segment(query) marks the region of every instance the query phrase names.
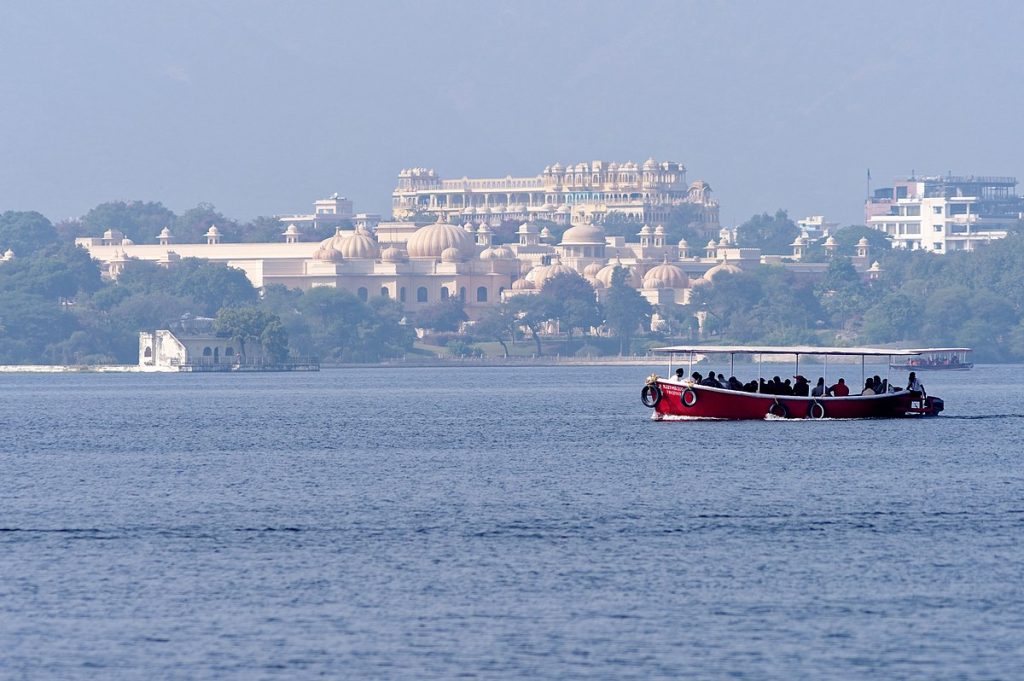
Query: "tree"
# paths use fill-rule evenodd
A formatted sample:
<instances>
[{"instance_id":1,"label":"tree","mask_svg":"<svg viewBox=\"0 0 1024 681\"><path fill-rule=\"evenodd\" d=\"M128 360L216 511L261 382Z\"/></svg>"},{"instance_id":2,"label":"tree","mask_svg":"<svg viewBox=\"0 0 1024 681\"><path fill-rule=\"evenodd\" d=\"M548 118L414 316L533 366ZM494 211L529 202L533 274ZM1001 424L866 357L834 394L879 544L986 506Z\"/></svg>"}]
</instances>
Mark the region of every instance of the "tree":
<instances>
[{"instance_id":1,"label":"tree","mask_svg":"<svg viewBox=\"0 0 1024 681\"><path fill-rule=\"evenodd\" d=\"M259 216L239 227L239 241L244 242L260 243L281 242L283 238L284 226L278 218L270 216Z\"/></svg>"},{"instance_id":2,"label":"tree","mask_svg":"<svg viewBox=\"0 0 1024 681\"><path fill-rule=\"evenodd\" d=\"M619 339L620 345L620 354L626 354L629 350L632 336L642 324L649 323L652 307L639 292L627 283L629 273L624 267L616 267L612 275L612 280L604 303L605 321Z\"/></svg>"},{"instance_id":3,"label":"tree","mask_svg":"<svg viewBox=\"0 0 1024 681\"><path fill-rule=\"evenodd\" d=\"M788 216L787 211L780 209L772 217L766 213L753 216L737 228L737 241L740 246L747 247L759 248L765 253L771 254L788 255L792 253L791 244L801 231Z\"/></svg>"},{"instance_id":4,"label":"tree","mask_svg":"<svg viewBox=\"0 0 1024 681\"><path fill-rule=\"evenodd\" d=\"M0 297L0 362L5 364L38 363L44 361L48 347L65 339L75 330L76 322L74 316L60 307L54 300L23 292L8 292Z\"/></svg>"},{"instance_id":5,"label":"tree","mask_svg":"<svg viewBox=\"0 0 1024 681\"><path fill-rule=\"evenodd\" d=\"M849 225L835 231L833 235L837 243L839 255L852 257L856 255L857 244L862 237L868 239L869 257L873 260L880 258L893 247L891 240L884 232L861 225Z\"/></svg>"},{"instance_id":6,"label":"tree","mask_svg":"<svg viewBox=\"0 0 1024 681\"><path fill-rule=\"evenodd\" d=\"M195 207L186 211L180 216L176 218L172 230L173 235L181 243L205 243L206 239L205 235L210 227L216 225L225 242L238 241L240 230L238 224L217 211L211 203L200 203Z\"/></svg>"},{"instance_id":7,"label":"tree","mask_svg":"<svg viewBox=\"0 0 1024 681\"><path fill-rule=\"evenodd\" d=\"M86 234L96 237L101 236L106 229L119 230L128 238L137 243L156 243L158 235L162 228L175 222L177 216L160 202L136 201L112 201L100 204L93 208L81 218L81 225Z\"/></svg>"},{"instance_id":8,"label":"tree","mask_svg":"<svg viewBox=\"0 0 1024 681\"><path fill-rule=\"evenodd\" d=\"M195 258L185 258L167 269L171 279L171 291L179 295L187 296L193 299L203 314L212 315L222 308L256 304L258 296L257 292L243 271L220 263L215 263ZM131 265L126 271L132 270Z\"/></svg>"},{"instance_id":9,"label":"tree","mask_svg":"<svg viewBox=\"0 0 1024 681\"><path fill-rule=\"evenodd\" d=\"M467 321L468 317L465 312L463 303L459 298L452 297L424 308L416 314L416 325L425 328L437 331L457 331L463 322Z\"/></svg>"},{"instance_id":10,"label":"tree","mask_svg":"<svg viewBox=\"0 0 1024 681\"><path fill-rule=\"evenodd\" d=\"M830 314L839 329L843 329L846 325L862 315L870 304L868 290L848 258L838 257L830 262L822 282L818 285L819 299L823 308Z\"/></svg>"},{"instance_id":11,"label":"tree","mask_svg":"<svg viewBox=\"0 0 1024 681\"><path fill-rule=\"evenodd\" d=\"M566 332L570 343L573 337L573 331L577 328L586 329L601 323L601 314L597 304L593 287L581 276L573 272L560 274L545 281L541 290L537 296L543 300L543 306L550 319L559 321L562 329Z\"/></svg>"},{"instance_id":12,"label":"tree","mask_svg":"<svg viewBox=\"0 0 1024 681\"><path fill-rule=\"evenodd\" d=\"M505 358L509 358L509 350L505 339L514 339L514 331L517 319L507 304L503 303L487 309L474 325L473 330L474 335L482 339L494 339L501 345Z\"/></svg>"},{"instance_id":13,"label":"tree","mask_svg":"<svg viewBox=\"0 0 1024 681\"><path fill-rule=\"evenodd\" d=\"M35 211L6 211L0 215L0 252L11 248L17 257L25 257L52 244L57 241L57 232L52 223L43 215Z\"/></svg>"},{"instance_id":14,"label":"tree","mask_svg":"<svg viewBox=\"0 0 1024 681\"><path fill-rule=\"evenodd\" d=\"M246 340L259 340L266 356L275 361L283 361L287 356L287 334L279 317L256 306L224 308L217 313L215 327L218 333L238 341L240 358L244 359L246 355Z\"/></svg>"},{"instance_id":15,"label":"tree","mask_svg":"<svg viewBox=\"0 0 1024 681\"><path fill-rule=\"evenodd\" d=\"M102 284L98 266L85 250L68 244L52 245L24 258L18 258L0 267L0 290L17 291L43 296L52 300L74 298L80 291L88 293L98 290Z\"/></svg>"},{"instance_id":16,"label":"tree","mask_svg":"<svg viewBox=\"0 0 1024 681\"><path fill-rule=\"evenodd\" d=\"M893 292L886 295L866 311L863 330L866 340L873 343L882 343L920 338L921 307L912 297L899 292Z\"/></svg>"},{"instance_id":17,"label":"tree","mask_svg":"<svg viewBox=\"0 0 1024 681\"><path fill-rule=\"evenodd\" d=\"M553 317L549 299L536 294L515 296L511 304L517 315L518 323L528 328L535 344L538 358L543 355L542 343L539 333L541 325Z\"/></svg>"}]
</instances>

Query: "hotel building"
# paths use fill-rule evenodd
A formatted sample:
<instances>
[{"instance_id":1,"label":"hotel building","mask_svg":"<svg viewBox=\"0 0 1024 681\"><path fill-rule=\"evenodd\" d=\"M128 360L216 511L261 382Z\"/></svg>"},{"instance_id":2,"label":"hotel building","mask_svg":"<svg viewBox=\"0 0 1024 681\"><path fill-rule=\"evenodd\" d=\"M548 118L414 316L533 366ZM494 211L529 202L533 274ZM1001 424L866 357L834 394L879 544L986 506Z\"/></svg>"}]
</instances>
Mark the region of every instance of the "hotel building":
<instances>
[{"instance_id":1,"label":"hotel building","mask_svg":"<svg viewBox=\"0 0 1024 681\"><path fill-rule=\"evenodd\" d=\"M892 237L894 247L943 253L961 250L973 250L976 246L1006 237L1008 230L1024 217L1024 199L1015 192L1017 180L1013 177L974 176L933 176L910 178L896 181L893 186L875 190L865 205L865 224Z\"/></svg>"}]
</instances>

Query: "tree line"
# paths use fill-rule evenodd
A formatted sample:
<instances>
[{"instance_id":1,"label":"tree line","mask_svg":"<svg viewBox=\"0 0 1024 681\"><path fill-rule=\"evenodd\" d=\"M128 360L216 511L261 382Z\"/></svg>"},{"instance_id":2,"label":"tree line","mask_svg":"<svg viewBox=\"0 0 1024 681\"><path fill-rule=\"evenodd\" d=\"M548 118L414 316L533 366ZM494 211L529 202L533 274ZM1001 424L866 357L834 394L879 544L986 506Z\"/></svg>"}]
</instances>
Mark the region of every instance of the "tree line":
<instances>
[{"instance_id":1,"label":"tree line","mask_svg":"<svg viewBox=\"0 0 1024 681\"><path fill-rule=\"evenodd\" d=\"M433 306L413 315L388 298L362 300L340 289L320 288L304 292L271 285L258 292L241 271L197 259L184 259L171 268L135 261L115 283L102 278L97 263L71 241L79 233L36 212L0 212L0 249L13 249L16 257L0 266L0 363L135 363L138 331L168 326L185 316L215 318L219 333L241 339L247 349L270 356L313 355L326 361L365 362L400 357L414 349L415 327L452 334L465 329L458 352L472 352L476 342L493 342L506 349L513 340L532 342L536 355L547 354L545 329L554 324L569 344L592 341L595 328L614 341L613 352L636 352L635 338L655 343L672 340L749 343L901 343L974 346L981 361L1024 360L1024 239L1019 230L991 245L945 255L891 250L885 235L858 225L836 231L839 253L820 278L801 276L782 267L762 265L737 273L720 273L711 285L694 288L689 304L653 307L626 282L627 271L618 270L599 304L589 283L577 274L562 274L548 281L538 293L514 297L491 308L473 324L465 325L466 315L457 299ZM94 234L111 226L102 215L127 211L117 228L142 240L157 233L171 215L157 203L112 202L98 207L78 221ZM754 216L736 230L739 243L781 252L799 232L784 211ZM865 280L849 260L861 235L868 237L883 271L877 280ZM209 224L231 225L210 206L183 213L194 234L204 233ZM811 243L805 261L825 258ZM663 322L656 332L649 329L655 312Z\"/></svg>"}]
</instances>

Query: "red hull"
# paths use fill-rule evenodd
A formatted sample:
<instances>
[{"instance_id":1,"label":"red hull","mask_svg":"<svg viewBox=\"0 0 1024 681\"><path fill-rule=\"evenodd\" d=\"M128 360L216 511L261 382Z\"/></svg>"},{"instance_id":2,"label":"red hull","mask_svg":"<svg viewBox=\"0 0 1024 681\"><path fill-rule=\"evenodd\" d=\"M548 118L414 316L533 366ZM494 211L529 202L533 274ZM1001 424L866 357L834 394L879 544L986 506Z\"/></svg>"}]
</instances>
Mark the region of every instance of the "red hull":
<instances>
[{"instance_id":1,"label":"red hull","mask_svg":"<svg viewBox=\"0 0 1024 681\"><path fill-rule=\"evenodd\" d=\"M941 401L930 398L923 402L907 391L871 396L827 397L821 398L777 396L726 390L700 386L692 386L659 379L655 384L662 395L654 407L655 419L682 417L736 420L760 420L770 416L793 419L822 418L856 419L865 418L900 418L910 416L935 415L942 409Z\"/></svg>"}]
</instances>

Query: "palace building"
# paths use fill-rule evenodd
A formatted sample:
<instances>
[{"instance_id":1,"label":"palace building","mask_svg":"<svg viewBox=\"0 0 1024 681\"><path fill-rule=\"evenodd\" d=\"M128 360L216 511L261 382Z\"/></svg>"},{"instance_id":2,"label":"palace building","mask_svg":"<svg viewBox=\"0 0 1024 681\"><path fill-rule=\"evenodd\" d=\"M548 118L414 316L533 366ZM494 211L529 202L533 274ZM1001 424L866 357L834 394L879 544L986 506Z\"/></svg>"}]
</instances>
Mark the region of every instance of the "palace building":
<instances>
[{"instance_id":1,"label":"palace building","mask_svg":"<svg viewBox=\"0 0 1024 681\"><path fill-rule=\"evenodd\" d=\"M395 219L405 219L420 214L443 216L451 222L540 219L562 224L577 223L599 223L611 216L640 223L668 222L674 207L686 206L693 210L695 226L702 232L717 232L719 217L718 202L712 197L710 186L702 180L687 184L685 165L674 161L657 161L652 158L640 164L631 161L620 163L597 160L564 166L560 163L545 167L538 176L528 177L442 179L434 169L420 168L403 169L399 174L397 186L393 193L392 211Z\"/></svg>"}]
</instances>

